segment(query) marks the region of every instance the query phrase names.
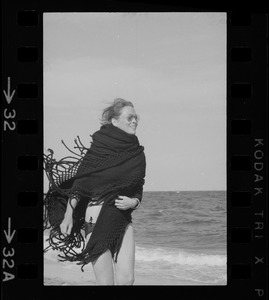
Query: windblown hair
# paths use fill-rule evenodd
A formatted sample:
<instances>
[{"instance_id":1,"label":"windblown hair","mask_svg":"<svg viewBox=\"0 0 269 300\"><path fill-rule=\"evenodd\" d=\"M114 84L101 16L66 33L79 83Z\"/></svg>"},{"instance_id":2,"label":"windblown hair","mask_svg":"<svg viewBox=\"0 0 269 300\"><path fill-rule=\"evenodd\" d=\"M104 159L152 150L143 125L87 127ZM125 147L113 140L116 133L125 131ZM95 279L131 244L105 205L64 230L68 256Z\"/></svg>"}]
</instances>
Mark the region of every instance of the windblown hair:
<instances>
[{"instance_id":1,"label":"windblown hair","mask_svg":"<svg viewBox=\"0 0 269 300\"><path fill-rule=\"evenodd\" d=\"M118 119L117 118L120 116L122 108L128 106L134 107L134 106L131 101L127 101L121 98L116 98L112 104L109 107L105 108L102 114L101 123L103 125L112 123L112 118Z\"/></svg>"}]
</instances>

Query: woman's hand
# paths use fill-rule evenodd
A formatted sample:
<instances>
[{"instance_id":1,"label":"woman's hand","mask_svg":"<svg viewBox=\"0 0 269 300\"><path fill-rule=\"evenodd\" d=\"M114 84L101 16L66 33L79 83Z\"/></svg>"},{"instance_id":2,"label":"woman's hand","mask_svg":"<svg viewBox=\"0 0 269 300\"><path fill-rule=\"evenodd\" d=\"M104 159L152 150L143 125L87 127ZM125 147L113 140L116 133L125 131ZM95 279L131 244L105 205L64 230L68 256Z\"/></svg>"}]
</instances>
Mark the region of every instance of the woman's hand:
<instances>
[{"instance_id":1,"label":"woman's hand","mask_svg":"<svg viewBox=\"0 0 269 300\"><path fill-rule=\"evenodd\" d=\"M118 197L115 201L115 205L118 209L122 210L126 210L131 208L133 209L137 204L137 200L135 200L135 199L124 196L118 196Z\"/></svg>"},{"instance_id":2,"label":"woman's hand","mask_svg":"<svg viewBox=\"0 0 269 300\"><path fill-rule=\"evenodd\" d=\"M67 205L66 210L63 221L62 222L60 226L61 232L65 236L70 234L73 226L73 211L75 208L78 202L79 201L75 198L71 198L73 199L69 199Z\"/></svg>"},{"instance_id":3,"label":"woman's hand","mask_svg":"<svg viewBox=\"0 0 269 300\"><path fill-rule=\"evenodd\" d=\"M65 216L61 224L60 225L61 233L66 236L70 234L73 226L73 220L72 215L65 215Z\"/></svg>"}]
</instances>

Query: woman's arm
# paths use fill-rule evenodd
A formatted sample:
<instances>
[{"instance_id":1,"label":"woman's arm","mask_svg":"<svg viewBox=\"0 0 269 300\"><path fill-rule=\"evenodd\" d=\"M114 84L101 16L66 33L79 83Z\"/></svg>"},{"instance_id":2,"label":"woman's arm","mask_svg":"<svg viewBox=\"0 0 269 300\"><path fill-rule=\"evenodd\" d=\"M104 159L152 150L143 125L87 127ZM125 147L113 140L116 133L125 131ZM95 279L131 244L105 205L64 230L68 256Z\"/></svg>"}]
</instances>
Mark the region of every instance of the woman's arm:
<instances>
[{"instance_id":1,"label":"woman's arm","mask_svg":"<svg viewBox=\"0 0 269 300\"><path fill-rule=\"evenodd\" d=\"M141 204L141 201L137 198L131 198L133 199L137 202L136 203L134 207L132 209L136 210Z\"/></svg>"},{"instance_id":2,"label":"woman's arm","mask_svg":"<svg viewBox=\"0 0 269 300\"><path fill-rule=\"evenodd\" d=\"M69 235L71 232L73 225L73 212L78 202L78 200L74 198L70 199L69 199L67 203L67 206L63 221L62 222L60 225L60 227L62 234L67 235Z\"/></svg>"},{"instance_id":3,"label":"woman's arm","mask_svg":"<svg viewBox=\"0 0 269 300\"><path fill-rule=\"evenodd\" d=\"M65 215L65 217L71 217L73 216L73 212L77 205L78 201L77 199L73 198L71 199L69 199L67 205Z\"/></svg>"},{"instance_id":4,"label":"woman's arm","mask_svg":"<svg viewBox=\"0 0 269 300\"><path fill-rule=\"evenodd\" d=\"M116 207L122 210L132 209L134 210L138 208L140 206L142 198L143 191L143 187L142 185L138 185L131 191L130 195L131 195L130 197L124 196L119 196L115 201L115 203Z\"/></svg>"},{"instance_id":5,"label":"woman's arm","mask_svg":"<svg viewBox=\"0 0 269 300\"><path fill-rule=\"evenodd\" d=\"M137 202L134 208L133 208L134 210L138 208L141 204L143 192L143 185L139 184L133 189L132 193L133 191L133 197L131 198L136 199Z\"/></svg>"}]
</instances>

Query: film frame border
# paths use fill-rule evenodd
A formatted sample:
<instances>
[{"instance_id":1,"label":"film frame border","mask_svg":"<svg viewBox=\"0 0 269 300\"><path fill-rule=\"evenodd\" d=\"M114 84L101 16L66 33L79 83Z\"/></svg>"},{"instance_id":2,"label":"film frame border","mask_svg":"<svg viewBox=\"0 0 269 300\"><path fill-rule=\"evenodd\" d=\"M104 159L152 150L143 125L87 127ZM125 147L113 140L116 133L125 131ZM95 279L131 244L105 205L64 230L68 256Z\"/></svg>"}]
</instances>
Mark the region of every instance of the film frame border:
<instances>
[{"instance_id":1,"label":"film frame border","mask_svg":"<svg viewBox=\"0 0 269 300\"><path fill-rule=\"evenodd\" d=\"M2 243L2 284L4 297L19 291L28 293L28 299L45 299L63 295L65 299L67 294L72 298L76 296L76 290L81 289L90 296L101 295L99 287L55 287L43 285L43 238L42 205L43 183L42 179L43 139L43 79L42 56L43 46L42 35L43 12L75 12L69 4L63 7L49 3L45 4L20 3L13 0L3 5L9 17L4 18L3 47L2 123L4 168L2 168L2 200L2 222L3 226ZM227 286L179 286L171 287L161 286L137 287L133 290L135 295L137 289L157 296L163 289L167 292L177 293L186 299L191 299L197 294L203 295L205 299L225 299L229 296L239 296L245 299L265 299L268 295L268 272L266 268L268 246L267 242L268 208L266 201L268 195L266 181L268 171L266 167L267 141L267 99L266 46L266 25L269 18L263 14L239 14L227 12L227 43L227 165L228 185L227 190L228 226L227 230L228 254L227 272L228 278ZM149 11L177 11L177 7L158 6L150 5ZM132 11L130 3L127 10L125 5L115 11ZM78 13L88 9L78 2ZM11 177L18 179L15 185L9 181ZM112 292L110 287L101 293ZM141 10L136 8L134 3L133 12Z\"/></svg>"}]
</instances>

